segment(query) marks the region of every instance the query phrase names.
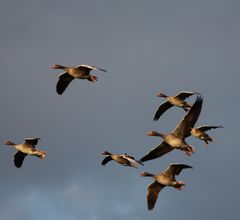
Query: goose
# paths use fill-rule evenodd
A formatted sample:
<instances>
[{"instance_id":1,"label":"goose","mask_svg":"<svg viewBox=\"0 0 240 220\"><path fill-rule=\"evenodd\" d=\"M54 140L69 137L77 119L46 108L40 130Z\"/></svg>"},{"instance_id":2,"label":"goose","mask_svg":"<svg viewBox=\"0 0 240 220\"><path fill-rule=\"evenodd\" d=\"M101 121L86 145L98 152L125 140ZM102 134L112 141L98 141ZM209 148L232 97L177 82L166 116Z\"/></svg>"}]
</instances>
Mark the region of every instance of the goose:
<instances>
[{"instance_id":1,"label":"goose","mask_svg":"<svg viewBox=\"0 0 240 220\"><path fill-rule=\"evenodd\" d=\"M102 162L102 163L100 164L105 165L110 161L113 160L118 163L124 166L128 166L132 167L137 168L138 163L139 164L144 165L139 161L135 160L135 158L125 153L126 154L113 154L107 151L105 151L101 154L105 156L105 157Z\"/></svg>"},{"instance_id":2,"label":"goose","mask_svg":"<svg viewBox=\"0 0 240 220\"><path fill-rule=\"evenodd\" d=\"M90 72L92 70L99 70L105 72L107 72L107 70L99 68L95 66L88 65L84 65L84 64L76 66L68 67L57 64L56 64L51 67L53 69L63 69L64 71L64 72L58 75L58 80L56 88L57 93L61 96L73 79L86 79L91 82L96 82L98 78L94 75L91 75Z\"/></svg>"},{"instance_id":3,"label":"goose","mask_svg":"<svg viewBox=\"0 0 240 220\"><path fill-rule=\"evenodd\" d=\"M175 163L171 163L166 170L156 175L146 172L139 174L143 177L152 177L155 181L149 185L147 191L147 198L148 210L153 210L154 207L158 197L159 192L166 186L174 187L174 188L178 190L182 190L184 185L186 184L182 181L178 181L175 179L175 175L179 175L182 170L185 169L189 168L193 168L193 167L188 165Z\"/></svg>"},{"instance_id":4,"label":"goose","mask_svg":"<svg viewBox=\"0 0 240 220\"><path fill-rule=\"evenodd\" d=\"M213 126L207 125L203 125L201 126L192 128L190 134L195 137L205 142L205 146L208 146L208 142L213 142L211 141L215 140L206 133L204 132L212 129L221 128L223 128L223 126Z\"/></svg>"},{"instance_id":5,"label":"goose","mask_svg":"<svg viewBox=\"0 0 240 220\"><path fill-rule=\"evenodd\" d=\"M24 138L24 143L20 144L16 144L9 140L5 141L4 140L4 145L9 145L14 147L17 151L14 155L14 163L17 168L19 168L21 167L25 157L28 155L36 156L40 158L40 159L44 159L47 153L46 151L39 150L35 149L35 147L40 139L41 138L26 138L25 140Z\"/></svg>"},{"instance_id":6,"label":"goose","mask_svg":"<svg viewBox=\"0 0 240 220\"><path fill-rule=\"evenodd\" d=\"M154 119L155 121L159 119L162 114L167 110L172 107L175 106L182 108L186 111L188 111L190 107L191 109L191 104L190 104L185 101L184 100L189 97L195 94L200 94L196 92L191 92L183 91L178 94L174 96L168 96L163 93L161 93L157 94L158 97L162 97L166 99L166 102L165 102L159 106L154 116Z\"/></svg>"},{"instance_id":7,"label":"goose","mask_svg":"<svg viewBox=\"0 0 240 220\"><path fill-rule=\"evenodd\" d=\"M151 150L145 156L140 159L141 162L143 162L154 159L160 157L174 149L178 149L184 151L185 154L189 156L193 153L194 153L194 148L185 142L185 138L189 136L191 130L194 126L197 121L201 111L203 99L201 96L197 96L195 103L192 105L191 109L187 112L183 118L174 130L173 132L166 134L159 133L155 131L151 131L147 134L150 136L157 136L162 137L164 141L159 145Z\"/></svg>"}]
</instances>

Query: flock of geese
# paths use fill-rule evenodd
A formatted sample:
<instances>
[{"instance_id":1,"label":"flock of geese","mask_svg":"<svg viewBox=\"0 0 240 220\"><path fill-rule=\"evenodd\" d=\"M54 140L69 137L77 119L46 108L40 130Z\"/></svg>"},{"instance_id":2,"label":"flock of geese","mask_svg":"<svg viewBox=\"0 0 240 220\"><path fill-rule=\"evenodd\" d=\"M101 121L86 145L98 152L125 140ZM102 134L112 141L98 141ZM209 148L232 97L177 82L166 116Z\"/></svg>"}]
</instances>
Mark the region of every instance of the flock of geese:
<instances>
[{"instance_id":1,"label":"flock of geese","mask_svg":"<svg viewBox=\"0 0 240 220\"><path fill-rule=\"evenodd\" d=\"M137 160L134 157L127 154L116 154L105 151L101 154L105 157L100 164L105 165L112 160L124 166L128 166L136 168L140 165L144 165L144 162L158 158L170 152L175 149L182 151L189 156L195 152L195 148L187 143L185 139L191 135L203 141L206 146L215 139L207 135L206 131L218 128L222 128L222 126L214 126L206 125L195 127L195 125L199 117L202 107L203 99L199 93L195 92L188 92L184 91L174 96L168 96L163 93L159 93L157 96L165 99L165 102L158 107L153 119L155 121L159 120L162 114L172 107L177 107L181 108L185 111L185 115L172 132L165 134L154 131L150 131L147 135L160 137L164 140L157 146L144 155L141 159ZM173 187L178 190L182 190L185 183L179 180L176 180L175 176L180 174L183 169L192 168L191 166L185 164L175 163L170 163L167 169L157 174L153 174L146 172L139 174L144 177L152 177L155 181L149 185L147 191L147 200L148 210L152 210L156 203L160 191L166 186ZM85 79L93 83L98 80L97 76L90 74L91 70L97 70L107 72L105 69L102 69L95 66L87 65L83 65L68 67L56 64L51 67L53 69L61 69L65 71L58 76L58 81L56 86L56 90L59 95L62 95L73 79ZM5 141L3 144L13 146L17 151L14 155L14 163L17 168L21 167L26 156L29 155L36 156L43 160L48 152L36 149L36 146L40 138L26 138L22 144L16 144L9 140ZM193 95L197 95L195 102L192 105L184 100Z\"/></svg>"}]
</instances>

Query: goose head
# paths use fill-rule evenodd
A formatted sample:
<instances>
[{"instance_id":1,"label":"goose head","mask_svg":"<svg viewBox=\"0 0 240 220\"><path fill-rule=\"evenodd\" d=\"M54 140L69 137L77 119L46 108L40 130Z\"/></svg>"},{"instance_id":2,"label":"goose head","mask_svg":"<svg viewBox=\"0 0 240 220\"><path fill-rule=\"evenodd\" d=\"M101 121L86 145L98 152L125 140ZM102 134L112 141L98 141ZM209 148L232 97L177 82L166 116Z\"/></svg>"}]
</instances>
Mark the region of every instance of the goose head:
<instances>
[{"instance_id":1,"label":"goose head","mask_svg":"<svg viewBox=\"0 0 240 220\"><path fill-rule=\"evenodd\" d=\"M64 69L64 67L62 65L56 64L52 66L51 65L51 69Z\"/></svg>"},{"instance_id":2,"label":"goose head","mask_svg":"<svg viewBox=\"0 0 240 220\"><path fill-rule=\"evenodd\" d=\"M148 134L148 136L156 136L163 137L163 134L159 133L155 131L149 131Z\"/></svg>"},{"instance_id":3,"label":"goose head","mask_svg":"<svg viewBox=\"0 0 240 220\"><path fill-rule=\"evenodd\" d=\"M140 175L140 176L145 177L153 177L155 175L147 172L142 172Z\"/></svg>"},{"instance_id":4,"label":"goose head","mask_svg":"<svg viewBox=\"0 0 240 220\"><path fill-rule=\"evenodd\" d=\"M162 97L166 98L168 96L163 93L157 93L156 96L158 97Z\"/></svg>"},{"instance_id":5,"label":"goose head","mask_svg":"<svg viewBox=\"0 0 240 220\"><path fill-rule=\"evenodd\" d=\"M6 141L4 141L3 144L6 145L14 145L16 144L9 140Z\"/></svg>"},{"instance_id":6,"label":"goose head","mask_svg":"<svg viewBox=\"0 0 240 220\"><path fill-rule=\"evenodd\" d=\"M106 151L102 152L102 155L106 155L110 156L112 154L110 152Z\"/></svg>"}]
</instances>

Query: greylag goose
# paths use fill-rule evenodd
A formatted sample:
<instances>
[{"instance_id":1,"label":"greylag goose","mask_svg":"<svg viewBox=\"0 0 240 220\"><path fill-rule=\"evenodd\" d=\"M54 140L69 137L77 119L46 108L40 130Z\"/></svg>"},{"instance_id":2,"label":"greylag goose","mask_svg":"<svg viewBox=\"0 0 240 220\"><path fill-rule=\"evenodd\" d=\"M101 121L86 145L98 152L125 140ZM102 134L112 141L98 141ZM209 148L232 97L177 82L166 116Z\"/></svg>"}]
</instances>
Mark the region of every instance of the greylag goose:
<instances>
[{"instance_id":1,"label":"greylag goose","mask_svg":"<svg viewBox=\"0 0 240 220\"><path fill-rule=\"evenodd\" d=\"M208 146L208 142L213 142L211 141L215 140L206 133L204 132L212 129L221 128L223 128L223 126L216 126L204 125L202 126L196 127L191 129L191 130L190 134L195 137L199 139L204 141L205 142L205 146Z\"/></svg>"},{"instance_id":2,"label":"greylag goose","mask_svg":"<svg viewBox=\"0 0 240 220\"><path fill-rule=\"evenodd\" d=\"M188 111L189 108L191 108L191 105L185 101L184 100L189 97L195 94L200 94L196 92L191 92L183 91L178 94L174 96L168 96L163 93L161 93L157 94L158 97L162 97L166 99L166 102L165 102L159 106L154 116L154 119L155 121L159 119L162 114L167 110L173 106L181 107L182 108L186 111Z\"/></svg>"},{"instance_id":3,"label":"greylag goose","mask_svg":"<svg viewBox=\"0 0 240 220\"><path fill-rule=\"evenodd\" d=\"M148 210L152 210L154 207L158 197L159 192L166 186L168 186L173 187L179 190L182 190L185 183L182 181L178 181L175 179L175 175L179 175L182 170L188 168L192 168L191 166L183 164L179 164L175 163L174 164L170 164L166 170L156 175L146 172L141 173L140 175L144 177L150 177L154 178L155 181L148 186L147 194L147 198Z\"/></svg>"},{"instance_id":4,"label":"greylag goose","mask_svg":"<svg viewBox=\"0 0 240 220\"><path fill-rule=\"evenodd\" d=\"M132 167L137 168L138 163L139 164L144 165L139 161L135 160L135 158L125 153L126 154L113 154L107 151L105 151L101 154L105 156L105 157L102 162L102 163L100 164L105 165L110 161L113 160L118 163L124 166L128 166Z\"/></svg>"},{"instance_id":5,"label":"greylag goose","mask_svg":"<svg viewBox=\"0 0 240 220\"><path fill-rule=\"evenodd\" d=\"M64 92L73 79L86 79L94 83L98 79L97 76L93 75L90 74L90 71L93 70L99 70L104 72L108 72L104 69L102 69L94 66L88 65L81 65L70 67L68 67L56 64L51 67L53 69L62 69L65 71L58 76L58 80L56 88L57 93L60 95Z\"/></svg>"},{"instance_id":6,"label":"greylag goose","mask_svg":"<svg viewBox=\"0 0 240 220\"><path fill-rule=\"evenodd\" d=\"M31 155L39 157L40 159L44 159L46 155L46 153L48 152L35 149L35 145L37 145L39 139L41 138L26 138L25 140L24 138L24 143L20 144L16 144L11 141L8 140L4 142L5 145L9 145L14 147L17 151L14 155L14 163L17 168L19 168L21 167L25 157L28 155Z\"/></svg>"},{"instance_id":7,"label":"greylag goose","mask_svg":"<svg viewBox=\"0 0 240 220\"><path fill-rule=\"evenodd\" d=\"M155 131L151 131L147 134L150 136L157 136L162 137L164 141L161 144L154 148L148 153L143 157L139 161L143 162L154 159L160 157L174 149L178 149L184 151L186 155L190 155L194 152L194 148L185 142L185 138L188 137L191 130L194 126L200 114L203 100L201 96L198 96L195 102L192 106L190 110L188 111L172 133L164 134L159 133Z\"/></svg>"}]
</instances>

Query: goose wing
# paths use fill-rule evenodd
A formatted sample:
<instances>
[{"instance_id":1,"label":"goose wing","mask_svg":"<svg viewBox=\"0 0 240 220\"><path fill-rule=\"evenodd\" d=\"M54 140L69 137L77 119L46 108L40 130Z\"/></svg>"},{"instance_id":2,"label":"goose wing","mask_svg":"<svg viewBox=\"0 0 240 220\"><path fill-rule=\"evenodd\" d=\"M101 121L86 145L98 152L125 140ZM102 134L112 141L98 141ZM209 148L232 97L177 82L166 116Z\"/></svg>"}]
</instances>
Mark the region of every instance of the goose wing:
<instances>
[{"instance_id":1,"label":"goose wing","mask_svg":"<svg viewBox=\"0 0 240 220\"><path fill-rule=\"evenodd\" d=\"M128 160L131 166L135 167L136 169L139 163L140 164L144 166L142 162L141 161L137 161L134 157L127 154L122 155L123 158Z\"/></svg>"},{"instance_id":2,"label":"goose wing","mask_svg":"<svg viewBox=\"0 0 240 220\"><path fill-rule=\"evenodd\" d=\"M168 167L163 173L167 175L168 176L174 177L175 175L179 175L182 170L185 169L189 168L193 168L193 167L188 165L175 163L173 163L168 166Z\"/></svg>"},{"instance_id":3,"label":"goose wing","mask_svg":"<svg viewBox=\"0 0 240 220\"><path fill-rule=\"evenodd\" d=\"M154 148L149 151L145 156L140 159L141 162L143 162L154 159L160 157L169 152L173 150L173 148L165 142L163 140L163 142Z\"/></svg>"},{"instance_id":4,"label":"goose wing","mask_svg":"<svg viewBox=\"0 0 240 220\"><path fill-rule=\"evenodd\" d=\"M74 78L75 77L73 77L66 72L65 72L61 74L60 73L56 88L57 93L60 95L64 94L63 93Z\"/></svg>"},{"instance_id":5,"label":"goose wing","mask_svg":"<svg viewBox=\"0 0 240 220\"><path fill-rule=\"evenodd\" d=\"M25 157L28 155L19 151L17 151L14 155L14 163L17 168L20 168L21 167Z\"/></svg>"},{"instance_id":6,"label":"goose wing","mask_svg":"<svg viewBox=\"0 0 240 220\"><path fill-rule=\"evenodd\" d=\"M28 138L24 139L24 144L26 145L30 145L34 146L37 145L37 144L40 139L41 138Z\"/></svg>"},{"instance_id":7,"label":"goose wing","mask_svg":"<svg viewBox=\"0 0 240 220\"><path fill-rule=\"evenodd\" d=\"M159 106L154 116L154 119L155 121L158 120L163 113L173 106L172 104L167 101L165 102Z\"/></svg>"},{"instance_id":8,"label":"goose wing","mask_svg":"<svg viewBox=\"0 0 240 220\"><path fill-rule=\"evenodd\" d=\"M189 97L195 94L199 94L200 93L194 92L183 91L181 92L174 97L176 97L182 100L184 100Z\"/></svg>"},{"instance_id":9,"label":"goose wing","mask_svg":"<svg viewBox=\"0 0 240 220\"><path fill-rule=\"evenodd\" d=\"M91 70L99 70L105 72L107 72L107 70L100 68L99 68L95 66L82 64L83 65L79 65L74 68L76 68L80 70L82 72L86 74L89 74Z\"/></svg>"},{"instance_id":10,"label":"goose wing","mask_svg":"<svg viewBox=\"0 0 240 220\"><path fill-rule=\"evenodd\" d=\"M203 132L213 129L219 128L223 128L223 126L216 126L202 125L204 126L200 126L196 128L200 130Z\"/></svg>"},{"instance_id":11,"label":"goose wing","mask_svg":"<svg viewBox=\"0 0 240 220\"><path fill-rule=\"evenodd\" d=\"M147 198L148 210L152 210L154 207L158 197L159 192L165 187L164 185L160 184L156 181L153 182L153 183L148 186L147 194Z\"/></svg>"},{"instance_id":12,"label":"goose wing","mask_svg":"<svg viewBox=\"0 0 240 220\"><path fill-rule=\"evenodd\" d=\"M109 161L114 160L110 157L112 156L106 156L102 161L101 163L103 166L107 164Z\"/></svg>"},{"instance_id":13,"label":"goose wing","mask_svg":"<svg viewBox=\"0 0 240 220\"><path fill-rule=\"evenodd\" d=\"M197 121L200 114L202 108L203 98L200 96L198 96L195 102L191 108L185 115L183 118L177 126L173 132L174 135L182 139L183 139L191 134L190 133L191 130L194 126Z\"/></svg>"}]
</instances>

